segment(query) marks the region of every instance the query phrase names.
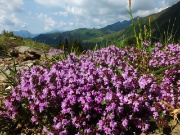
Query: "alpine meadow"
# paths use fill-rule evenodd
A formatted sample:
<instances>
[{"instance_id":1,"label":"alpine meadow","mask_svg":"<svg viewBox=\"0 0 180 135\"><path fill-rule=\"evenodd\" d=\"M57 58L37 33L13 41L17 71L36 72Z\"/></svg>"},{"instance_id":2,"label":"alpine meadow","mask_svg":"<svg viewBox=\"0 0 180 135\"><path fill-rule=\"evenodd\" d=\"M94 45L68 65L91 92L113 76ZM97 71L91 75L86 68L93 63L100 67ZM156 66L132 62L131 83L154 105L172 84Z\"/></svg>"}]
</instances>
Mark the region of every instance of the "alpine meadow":
<instances>
[{"instance_id":1,"label":"alpine meadow","mask_svg":"<svg viewBox=\"0 0 180 135\"><path fill-rule=\"evenodd\" d=\"M36 35L23 31L24 37L14 32L3 30L0 36L0 80L2 75L5 79L0 84L4 84L0 91L0 134L15 135L22 134L33 135L37 134L50 135L154 135L167 134L178 135L180 130L179 120L180 108L180 14L180 2L177 3L157 13L152 14L145 17L134 16L133 11L133 2L129 0L126 12L128 13L130 20L119 22L100 28L83 28L67 31L56 31Z\"/></svg>"}]
</instances>

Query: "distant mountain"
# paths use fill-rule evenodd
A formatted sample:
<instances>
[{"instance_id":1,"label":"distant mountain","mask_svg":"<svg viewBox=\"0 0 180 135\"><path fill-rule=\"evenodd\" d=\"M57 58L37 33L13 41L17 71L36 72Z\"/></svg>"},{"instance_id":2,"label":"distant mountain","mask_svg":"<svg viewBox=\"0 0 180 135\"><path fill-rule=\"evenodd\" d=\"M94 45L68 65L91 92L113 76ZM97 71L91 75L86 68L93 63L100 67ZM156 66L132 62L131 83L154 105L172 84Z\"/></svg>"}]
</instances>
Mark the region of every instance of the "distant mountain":
<instances>
[{"instance_id":1,"label":"distant mountain","mask_svg":"<svg viewBox=\"0 0 180 135\"><path fill-rule=\"evenodd\" d=\"M29 31L25 30L21 30L19 31L13 31L13 34L17 36L19 36L25 38L33 38L39 35L37 34L31 34Z\"/></svg>"},{"instance_id":2,"label":"distant mountain","mask_svg":"<svg viewBox=\"0 0 180 135\"><path fill-rule=\"evenodd\" d=\"M105 35L113 33L123 29L130 25L130 22L132 21L125 21L121 22L117 22L113 24L107 26L103 28L97 29L93 28L95 29L80 28L75 30L63 32L57 31L50 32L41 34L33 38L33 40L44 43L48 44L52 46L56 46L60 40L63 41L66 39L72 40L77 39L83 41L81 42L86 42L84 41L89 40L100 37L105 36Z\"/></svg>"},{"instance_id":3,"label":"distant mountain","mask_svg":"<svg viewBox=\"0 0 180 135\"><path fill-rule=\"evenodd\" d=\"M44 33L41 34L45 34L54 33L60 33L64 31L56 30L52 30Z\"/></svg>"},{"instance_id":4,"label":"distant mountain","mask_svg":"<svg viewBox=\"0 0 180 135\"><path fill-rule=\"evenodd\" d=\"M85 28L81 28L79 29L78 29L70 31L63 32L59 33L60 32L55 33L51 33L41 34L33 38L33 40L44 43L48 44L54 47L58 44L59 41L65 41L67 39L71 41L74 40L79 40L83 41L84 40L88 40L92 38L97 38L95 37L103 36L107 34L110 34L108 33L107 32L96 29L89 29Z\"/></svg>"},{"instance_id":5,"label":"distant mountain","mask_svg":"<svg viewBox=\"0 0 180 135\"><path fill-rule=\"evenodd\" d=\"M55 34L49 33L47 34L40 34L37 36L33 38L32 39L32 40L47 44L53 46L54 48L57 43L56 38L58 37L53 35Z\"/></svg>"},{"instance_id":6,"label":"distant mountain","mask_svg":"<svg viewBox=\"0 0 180 135\"><path fill-rule=\"evenodd\" d=\"M100 30L111 31L113 32L111 33L119 31L129 26L129 24L130 26L132 22L131 21L131 20L128 21L126 20L121 22L120 21L116 22L117 23L112 24L100 29Z\"/></svg>"}]
</instances>

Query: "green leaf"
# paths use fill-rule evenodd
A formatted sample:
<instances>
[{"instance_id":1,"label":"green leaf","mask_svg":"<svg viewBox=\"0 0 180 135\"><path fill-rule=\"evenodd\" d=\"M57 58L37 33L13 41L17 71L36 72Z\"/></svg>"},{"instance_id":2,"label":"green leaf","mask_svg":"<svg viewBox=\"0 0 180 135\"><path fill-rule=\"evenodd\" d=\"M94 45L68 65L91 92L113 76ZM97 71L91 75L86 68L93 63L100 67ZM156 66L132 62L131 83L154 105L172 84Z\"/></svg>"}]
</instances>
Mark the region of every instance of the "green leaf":
<instances>
[{"instance_id":1,"label":"green leaf","mask_svg":"<svg viewBox=\"0 0 180 135\"><path fill-rule=\"evenodd\" d=\"M22 105L23 108L27 108L27 106L24 102Z\"/></svg>"},{"instance_id":2,"label":"green leaf","mask_svg":"<svg viewBox=\"0 0 180 135\"><path fill-rule=\"evenodd\" d=\"M164 118L164 114L162 112L159 114L159 118L162 118L160 119Z\"/></svg>"},{"instance_id":3,"label":"green leaf","mask_svg":"<svg viewBox=\"0 0 180 135\"><path fill-rule=\"evenodd\" d=\"M122 73L122 70L116 69L118 70L114 70L119 74L122 75L123 71Z\"/></svg>"},{"instance_id":4,"label":"green leaf","mask_svg":"<svg viewBox=\"0 0 180 135\"><path fill-rule=\"evenodd\" d=\"M106 105L106 101L103 100L101 103L102 105Z\"/></svg>"},{"instance_id":5,"label":"green leaf","mask_svg":"<svg viewBox=\"0 0 180 135\"><path fill-rule=\"evenodd\" d=\"M149 118L151 119L148 121L152 122L156 122L157 121L153 118Z\"/></svg>"},{"instance_id":6,"label":"green leaf","mask_svg":"<svg viewBox=\"0 0 180 135\"><path fill-rule=\"evenodd\" d=\"M173 64L171 65L160 69L156 71L152 72L152 74L159 74L163 72L168 69L172 68L174 66L180 65L180 62L179 62L175 64Z\"/></svg>"},{"instance_id":7,"label":"green leaf","mask_svg":"<svg viewBox=\"0 0 180 135\"><path fill-rule=\"evenodd\" d=\"M138 94L142 92L142 89L137 89L137 92Z\"/></svg>"},{"instance_id":8,"label":"green leaf","mask_svg":"<svg viewBox=\"0 0 180 135\"><path fill-rule=\"evenodd\" d=\"M143 34L139 33L139 38L142 42L143 38L142 40L142 35Z\"/></svg>"}]
</instances>

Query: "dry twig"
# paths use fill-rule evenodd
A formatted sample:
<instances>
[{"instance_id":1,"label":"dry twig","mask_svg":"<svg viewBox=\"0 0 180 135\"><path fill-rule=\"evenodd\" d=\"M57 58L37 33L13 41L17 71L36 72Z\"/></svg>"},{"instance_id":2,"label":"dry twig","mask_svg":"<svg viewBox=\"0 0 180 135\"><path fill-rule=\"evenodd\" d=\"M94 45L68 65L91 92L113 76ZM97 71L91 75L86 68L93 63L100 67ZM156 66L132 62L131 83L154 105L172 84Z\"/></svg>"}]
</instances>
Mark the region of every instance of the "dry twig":
<instances>
[{"instance_id":1,"label":"dry twig","mask_svg":"<svg viewBox=\"0 0 180 135\"><path fill-rule=\"evenodd\" d=\"M169 115L173 117L173 120L171 124L171 131L176 125L178 121L179 123L179 120L177 116L178 116L179 113L180 115L180 108L176 109L171 105L166 102L162 100L161 99L161 103L162 103L166 106L168 111L169 111Z\"/></svg>"}]
</instances>

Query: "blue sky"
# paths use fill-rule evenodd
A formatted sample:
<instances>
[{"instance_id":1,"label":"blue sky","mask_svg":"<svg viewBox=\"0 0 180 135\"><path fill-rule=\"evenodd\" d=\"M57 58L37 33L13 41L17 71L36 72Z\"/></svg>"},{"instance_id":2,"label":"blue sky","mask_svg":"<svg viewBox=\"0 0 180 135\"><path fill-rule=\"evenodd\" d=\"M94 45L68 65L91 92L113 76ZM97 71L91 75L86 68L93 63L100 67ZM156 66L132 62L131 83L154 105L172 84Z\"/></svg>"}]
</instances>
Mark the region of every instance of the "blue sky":
<instances>
[{"instance_id":1,"label":"blue sky","mask_svg":"<svg viewBox=\"0 0 180 135\"><path fill-rule=\"evenodd\" d=\"M100 28L110 24L112 24L118 21L129 20L130 18L126 10L128 7L128 0L0 0L0 32L4 29L10 31L27 30L33 33L40 33L47 32L53 30L67 31L79 28ZM133 16L146 16L150 14L158 12L165 8L177 3L180 0L132 0L132 4Z\"/></svg>"}]
</instances>

